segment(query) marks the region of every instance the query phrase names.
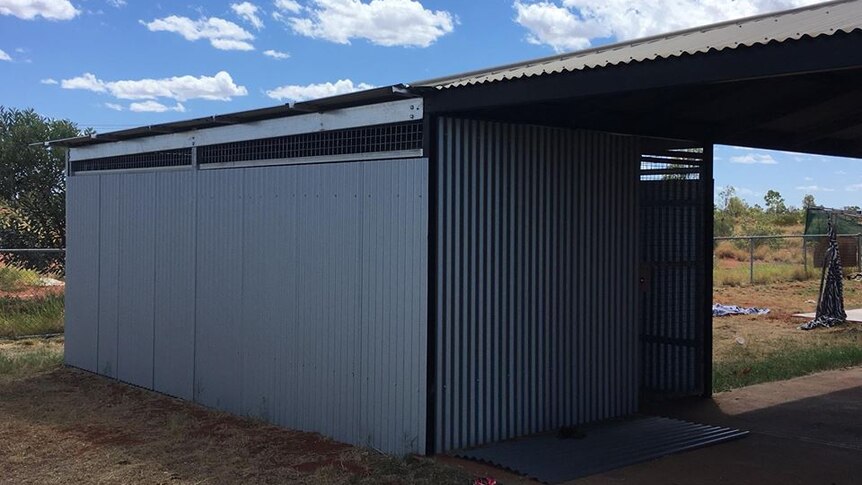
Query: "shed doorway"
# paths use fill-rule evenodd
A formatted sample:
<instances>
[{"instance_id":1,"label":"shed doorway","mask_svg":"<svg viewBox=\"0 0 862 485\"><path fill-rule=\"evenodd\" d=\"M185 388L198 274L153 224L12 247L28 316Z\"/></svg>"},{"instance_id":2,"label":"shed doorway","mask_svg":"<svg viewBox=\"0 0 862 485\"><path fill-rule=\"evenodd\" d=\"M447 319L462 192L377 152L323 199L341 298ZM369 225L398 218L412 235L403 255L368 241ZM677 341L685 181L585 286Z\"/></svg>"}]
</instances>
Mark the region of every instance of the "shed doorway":
<instances>
[{"instance_id":1,"label":"shed doorway","mask_svg":"<svg viewBox=\"0 0 862 485\"><path fill-rule=\"evenodd\" d=\"M650 398L711 394L711 371L709 349L711 317L709 310L712 286L711 265L711 245L707 238L712 232L712 205L711 146L660 140L645 140L642 147L640 181L640 255L641 264L640 285L640 384L642 401Z\"/></svg>"}]
</instances>

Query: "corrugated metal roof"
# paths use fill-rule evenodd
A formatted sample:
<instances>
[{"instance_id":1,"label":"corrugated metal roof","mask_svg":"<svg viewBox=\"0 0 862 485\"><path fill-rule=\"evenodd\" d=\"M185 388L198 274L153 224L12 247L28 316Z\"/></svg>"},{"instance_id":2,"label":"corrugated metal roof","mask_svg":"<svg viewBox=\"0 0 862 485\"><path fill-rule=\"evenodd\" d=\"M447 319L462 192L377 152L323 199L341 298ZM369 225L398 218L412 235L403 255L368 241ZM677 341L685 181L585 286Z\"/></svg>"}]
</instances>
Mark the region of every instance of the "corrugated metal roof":
<instances>
[{"instance_id":1,"label":"corrugated metal roof","mask_svg":"<svg viewBox=\"0 0 862 485\"><path fill-rule=\"evenodd\" d=\"M862 28L862 0L842 0L706 26L555 56L412 83L412 87L430 87L442 89L556 73L567 72L674 57L769 43L852 31Z\"/></svg>"}]
</instances>

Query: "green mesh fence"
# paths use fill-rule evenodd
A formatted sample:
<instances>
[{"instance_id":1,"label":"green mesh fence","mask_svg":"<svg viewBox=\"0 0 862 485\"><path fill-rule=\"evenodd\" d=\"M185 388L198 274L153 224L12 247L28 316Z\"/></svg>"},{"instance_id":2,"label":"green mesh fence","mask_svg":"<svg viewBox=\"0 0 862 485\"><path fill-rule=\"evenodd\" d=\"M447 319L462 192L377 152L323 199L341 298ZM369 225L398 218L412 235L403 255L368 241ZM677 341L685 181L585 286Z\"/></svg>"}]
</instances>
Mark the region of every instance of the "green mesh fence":
<instances>
[{"instance_id":1,"label":"green mesh fence","mask_svg":"<svg viewBox=\"0 0 862 485\"><path fill-rule=\"evenodd\" d=\"M847 211L831 209L820 207L813 207L808 209L806 213L805 232L806 235L821 235L826 234L827 228L827 223L830 213L833 217L836 231L837 234L858 234L862 233L862 215L854 211Z\"/></svg>"},{"instance_id":2,"label":"green mesh fence","mask_svg":"<svg viewBox=\"0 0 862 485\"><path fill-rule=\"evenodd\" d=\"M852 268L858 271L862 271L862 254L860 254L862 239L862 216L859 212L853 211L832 209L821 207L813 207L806 210L805 236L825 235L827 231L827 222L831 214L838 238L838 247L842 263L846 271ZM813 261L816 266L822 266L828 245L828 241L823 237L806 237L806 242L813 250Z\"/></svg>"}]
</instances>

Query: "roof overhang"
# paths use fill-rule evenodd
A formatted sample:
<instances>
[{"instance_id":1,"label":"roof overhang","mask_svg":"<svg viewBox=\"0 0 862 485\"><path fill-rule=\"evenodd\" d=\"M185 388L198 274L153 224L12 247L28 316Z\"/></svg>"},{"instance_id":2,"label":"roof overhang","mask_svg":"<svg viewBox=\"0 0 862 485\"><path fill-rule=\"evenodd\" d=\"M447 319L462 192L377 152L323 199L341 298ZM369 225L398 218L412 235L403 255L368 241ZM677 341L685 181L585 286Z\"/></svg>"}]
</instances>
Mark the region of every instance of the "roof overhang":
<instances>
[{"instance_id":1,"label":"roof overhang","mask_svg":"<svg viewBox=\"0 0 862 485\"><path fill-rule=\"evenodd\" d=\"M862 157L862 32L853 32L650 61L471 85L445 90L427 89L425 110L427 114L459 113L465 116L572 127L641 135L700 140L716 143L855 157Z\"/></svg>"},{"instance_id":2,"label":"roof overhang","mask_svg":"<svg viewBox=\"0 0 862 485\"><path fill-rule=\"evenodd\" d=\"M589 129L648 136L685 139L724 144L855 157L862 156L862 0L844 0L664 35L595 49L411 84L426 97L425 112Z\"/></svg>"}]
</instances>

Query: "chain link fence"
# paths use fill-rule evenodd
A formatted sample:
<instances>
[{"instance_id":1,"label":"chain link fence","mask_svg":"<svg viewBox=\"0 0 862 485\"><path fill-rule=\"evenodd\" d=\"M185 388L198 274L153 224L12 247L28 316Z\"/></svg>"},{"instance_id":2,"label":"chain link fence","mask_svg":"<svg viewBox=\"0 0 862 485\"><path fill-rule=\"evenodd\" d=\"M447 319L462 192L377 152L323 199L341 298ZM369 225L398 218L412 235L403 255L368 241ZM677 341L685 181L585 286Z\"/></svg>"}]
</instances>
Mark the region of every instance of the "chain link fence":
<instances>
[{"instance_id":1,"label":"chain link fence","mask_svg":"<svg viewBox=\"0 0 862 485\"><path fill-rule=\"evenodd\" d=\"M718 286L732 286L761 284L786 281L802 281L820 275L827 244L826 234L810 235L736 236L714 238L714 283ZM839 247L845 274L852 276L862 272L862 234L842 234L838 236Z\"/></svg>"}]
</instances>

